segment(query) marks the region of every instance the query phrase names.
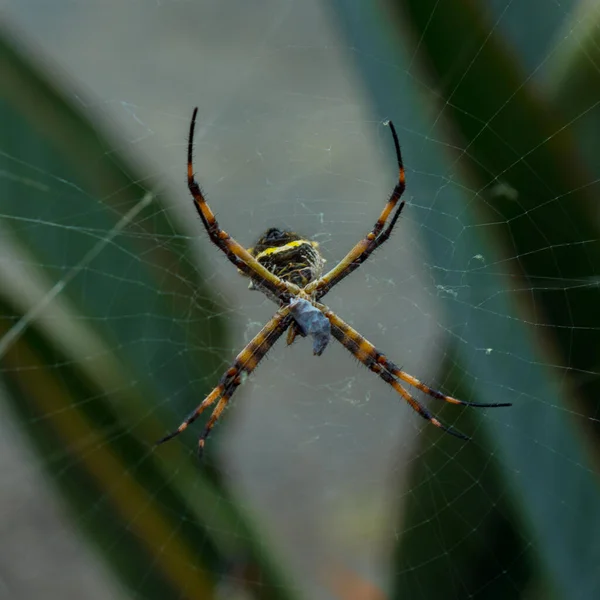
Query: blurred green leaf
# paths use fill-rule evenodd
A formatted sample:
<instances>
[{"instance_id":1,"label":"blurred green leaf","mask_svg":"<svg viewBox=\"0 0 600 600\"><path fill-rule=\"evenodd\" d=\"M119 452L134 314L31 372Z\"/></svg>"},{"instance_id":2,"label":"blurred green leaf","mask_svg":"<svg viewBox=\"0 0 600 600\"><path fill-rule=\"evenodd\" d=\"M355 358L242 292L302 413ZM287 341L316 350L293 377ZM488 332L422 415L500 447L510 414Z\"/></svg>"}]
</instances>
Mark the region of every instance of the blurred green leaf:
<instances>
[{"instance_id":1,"label":"blurred green leaf","mask_svg":"<svg viewBox=\"0 0 600 600\"><path fill-rule=\"evenodd\" d=\"M187 239L169 217L163 200L146 189L153 183L142 179L106 138L70 100L69 96L43 75L5 33L0 35L2 144L2 262L0 266L0 372L10 392L11 407L42 457L41 463L73 509L73 519L86 530L130 590L144 598L211 598L218 578L235 570L235 580L258 597L277 599L295 597L280 566L269 553L265 540L209 467L201 468L194 453L177 441L155 452L151 444L169 429L211 388L224 358L213 348L226 347L224 323L199 266L189 258L193 254Z\"/></svg>"},{"instance_id":2,"label":"blurred green leaf","mask_svg":"<svg viewBox=\"0 0 600 600\"><path fill-rule=\"evenodd\" d=\"M451 439L441 438L428 428L424 431L420 453L412 465L410 476L410 494L406 497L402 522L403 535L397 547L394 563L395 592L392 598L404 598L409 590L418 589L422 598L440 598L440 590L444 590L444 599L460 599L470 595L480 595L488 600L519 597L517 590L527 590L534 578L541 576L535 547L530 543L529 532L523 527L509 487L496 459L492 457L473 411L465 410L453 424L462 431L472 432L476 439L459 449ZM462 385L453 361L447 360L442 369L446 389L451 389L456 396L485 401L485 396L474 398L473 391ZM448 421L453 419L452 407L435 412Z\"/></svg>"},{"instance_id":3,"label":"blurred green leaf","mask_svg":"<svg viewBox=\"0 0 600 600\"><path fill-rule=\"evenodd\" d=\"M576 135L576 143L586 163L587 168L597 174L600 170L600 145L598 133L600 126L600 15L597 2L587 0L578 3L563 25L558 36L562 41L558 50L553 53L547 67L546 83L549 95L571 129ZM598 207L595 214L596 220L600 215L600 210Z\"/></svg>"},{"instance_id":4,"label":"blurred green leaf","mask_svg":"<svg viewBox=\"0 0 600 600\"><path fill-rule=\"evenodd\" d=\"M514 401L513 408L466 413L463 428L475 438L467 447L428 431L428 443L415 462L397 556L395 597L444 597L463 598L473 593L488 598L518 597L531 589L544 589L551 598L590 598L599 595L600 525L595 517L600 500L597 432L588 418L599 412L600 380L585 374L599 372L600 297L594 265L600 264L600 248L597 216L598 174L584 171L570 125L539 95L483 3L454 0L399 0L377 5L331 2L371 94L379 118L392 118L399 128L407 166L408 196L417 194L403 214L420 226L439 300L452 344L452 372L440 375L444 389L459 390L462 398L482 402ZM450 424L459 412L450 406L441 416ZM440 151L441 139L447 139L445 156ZM543 2L535 14L544 15Z\"/></svg>"},{"instance_id":5,"label":"blurred green leaf","mask_svg":"<svg viewBox=\"0 0 600 600\"><path fill-rule=\"evenodd\" d=\"M76 363L63 359L32 327L16 340L5 353L2 363L4 380L14 401L13 406L40 454L45 457L44 465L74 509L75 521L97 544L110 564L135 593L147 598L211 596L214 583L214 568L219 564L219 553L174 488L163 484L163 474L154 461L147 460L147 447L119 424L119 418L104 399L104 391L91 384L78 370ZM0 322L1 336L21 317L4 304L0 304L3 316ZM187 524L179 536L172 532L181 529L180 519L185 519Z\"/></svg>"}]
</instances>

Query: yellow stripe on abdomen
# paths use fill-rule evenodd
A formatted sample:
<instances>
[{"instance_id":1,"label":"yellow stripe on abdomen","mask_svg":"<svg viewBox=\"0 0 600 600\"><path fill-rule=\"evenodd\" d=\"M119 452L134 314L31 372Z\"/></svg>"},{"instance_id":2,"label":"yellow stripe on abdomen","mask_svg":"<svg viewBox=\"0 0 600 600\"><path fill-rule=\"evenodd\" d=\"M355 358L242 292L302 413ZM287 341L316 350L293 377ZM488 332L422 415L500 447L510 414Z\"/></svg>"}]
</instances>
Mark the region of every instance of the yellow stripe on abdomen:
<instances>
[{"instance_id":1,"label":"yellow stripe on abdomen","mask_svg":"<svg viewBox=\"0 0 600 600\"><path fill-rule=\"evenodd\" d=\"M281 246L274 247L270 247L264 250L254 257L258 260L265 257L284 252L288 251L292 249L297 248L303 245L308 244L314 247L318 244L317 243L302 239L293 241Z\"/></svg>"}]
</instances>

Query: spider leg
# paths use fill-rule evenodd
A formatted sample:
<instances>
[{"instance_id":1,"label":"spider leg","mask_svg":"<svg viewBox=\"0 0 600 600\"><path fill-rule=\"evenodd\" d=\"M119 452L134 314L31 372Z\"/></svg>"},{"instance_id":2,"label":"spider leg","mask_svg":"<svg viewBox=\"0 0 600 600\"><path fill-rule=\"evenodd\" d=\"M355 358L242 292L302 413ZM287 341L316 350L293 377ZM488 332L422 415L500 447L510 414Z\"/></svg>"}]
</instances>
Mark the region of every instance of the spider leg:
<instances>
[{"instance_id":1,"label":"spider leg","mask_svg":"<svg viewBox=\"0 0 600 600\"><path fill-rule=\"evenodd\" d=\"M301 289L297 286L281 279L269 271L261 264L240 244L220 227L213 212L207 202L200 186L194 177L193 166L193 141L198 108L196 107L193 112L189 133L188 144L187 172L188 188L194 199L195 206L210 239L227 257L238 269L248 276L261 287L268 291L282 303L286 303Z\"/></svg>"},{"instance_id":2,"label":"spider leg","mask_svg":"<svg viewBox=\"0 0 600 600\"><path fill-rule=\"evenodd\" d=\"M246 346L237 356L231 367L224 373L218 384L196 409L190 413L177 429L157 441L155 445L159 445L172 439L181 433L199 417L202 412L220 398L218 403L210 418L205 430L199 441L199 451L203 449L205 440L231 397L243 380L243 376L251 374L270 349L291 323L292 317L289 313L289 308L285 307L276 312L262 329Z\"/></svg>"},{"instance_id":3,"label":"spider leg","mask_svg":"<svg viewBox=\"0 0 600 600\"><path fill-rule=\"evenodd\" d=\"M426 394L430 396L447 402L452 404L482 408L508 407L512 406L512 403L478 403L460 400L445 394L428 386L416 378L405 372L395 365L392 361L381 355L379 358L380 363L384 365L386 369L398 378L402 380Z\"/></svg>"},{"instance_id":4,"label":"spider leg","mask_svg":"<svg viewBox=\"0 0 600 600\"><path fill-rule=\"evenodd\" d=\"M294 320L289 327L287 336L286 341L286 345L291 345L295 340L298 335L305 337Z\"/></svg>"},{"instance_id":5,"label":"spider leg","mask_svg":"<svg viewBox=\"0 0 600 600\"><path fill-rule=\"evenodd\" d=\"M210 417L209 421L207 423L203 432L198 441L198 455L200 459L203 453L206 440L210 433L229 401L231 397L239 385L240 380L236 384L231 386L222 396Z\"/></svg>"},{"instance_id":6,"label":"spider leg","mask_svg":"<svg viewBox=\"0 0 600 600\"><path fill-rule=\"evenodd\" d=\"M369 258L372 253L388 239L405 205L405 201L402 201L393 216L390 222L382 232L358 257L339 272L336 276L331 278L328 283L318 290L316 294L316 300L320 299L332 289L338 283L353 272ZM328 277L329 273L324 276Z\"/></svg>"},{"instance_id":7,"label":"spider leg","mask_svg":"<svg viewBox=\"0 0 600 600\"><path fill-rule=\"evenodd\" d=\"M437 419L400 384L391 376L389 380L383 375L388 373L384 370L377 373L397 391L416 412L422 417L437 427L450 434L460 439L467 441L469 441L471 438L451 427L444 424Z\"/></svg>"},{"instance_id":8,"label":"spider leg","mask_svg":"<svg viewBox=\"0 0 600 600\"><path fill-rule=\"evenodd\" d=\"M393 123L388 121L394 142L398 167L398 180L385 206L371 231L351 249L345 257L331 270L318 280L309 284L304 289L308 294L315 293L315 299L320 299L342 280L360 266L372 253L376 249L388 239L405 205L404 200L399 204L388 226L384 229L385 224L396 206L405 190L405 172L398 137Z\"/></svg>"},{"instance_id":9,"label":"spider leg","mask_svg":"<svg viewBox=\"0 0 600 600\"><path fill-rule=\"evenodd\" d=\"M217 398L219 398L223 392L224 387L220 382L194 411L193 410L180 425L177 429L155 442L155 446L160 445L172 439L180 434L200 416L205 409L213 404Z\"/></svg>"},{"instance_id":10,"label":"spider leg","mask_svg":"<svg viewBox=\"0 0 600 600\"><path fill-rule=\"evenodd\" d=\"M466 440L471 439L441 422L435 417L402 386L396 377L424 392L434 397L451 403L475 407L494 407L511 406L511 404L481 404L462 401L432 389L413 377L401 370L388 359L372 344L334 313L326 310L325 315L330 321L332 335L364 365L379 376L400 394L407 403L422 417L437 427L456 437Z\"/></svg>"}]
</instances>

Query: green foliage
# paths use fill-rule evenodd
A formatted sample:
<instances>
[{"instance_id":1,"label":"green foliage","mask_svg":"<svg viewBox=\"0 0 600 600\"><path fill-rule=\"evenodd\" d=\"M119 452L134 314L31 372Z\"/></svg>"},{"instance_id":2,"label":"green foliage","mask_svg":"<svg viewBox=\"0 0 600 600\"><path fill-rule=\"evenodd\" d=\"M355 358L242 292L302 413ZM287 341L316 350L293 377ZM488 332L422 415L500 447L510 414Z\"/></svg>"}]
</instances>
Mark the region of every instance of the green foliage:
<instances>
[{"instance_id":1,"label":"green foliage","mask_svg":"<svg viewBox=\"0 0 600 600\"><path fill-rule=\"evenodd\" d=\"M464 413L462 428L476 432L476 441L460 449L452 439L429 439L413 468L409 496L405 500L395 566L395 598L530 597L544 589L543 597L590 598L599 594L600 530L596 512L599 505L597 428L589 418L599 414L600 378L578 376L599 371L600 298L594 265L600 265L600 239L597 216L598 173L586 171L580 156L590 139L579 139L570 121L598 104L578 94L576 105L567 83L554 80L544 91L523 66L536 62L528 52L540 41L528 36L522 45L508 41L530 31L518 12L536 4L538 19L549 13L545 2L519 4L495 26L493 11L486 3L455 0L389 0L385 12L366 4L359 10L349 10L346 1L334 2L340 23L352 46L379 116L392 118L410 131L400 133L407 146L425 151L406 155L408 186L432 194L409 208L424 232L423 243L428 252L451 340L446 371L439 376L459 397L480 402L514 401L514 407L502 413ZM565 59L553 54L556 64L569 63L568 70L548 63L549 78L577 74L577 86L587 91L598 86L598 71L586 50L571 54ZM434 173L451 184L458 173L464 184L445 186L440 194L422 175ZM447 152L422 139L448 139ZM562 116L561 100L570 102ZM422 132L419 139L411 139L412 131ZM557 371L550 365L566 365Z\"/></svg>"},{"instance_id":2,"label":"green foliage","mask_svg":"<svg viewBox=\"0 0 600 600\"><path fill-rule=\"evenodd\" d=\"M225 328L200 267L183 258L192 254L186 238L168 217L163 200L138 183L142 179L101 132L4 35L0 40L2 100L0 110L3 131L1 195L4 218L2 229L4 269L0 297L0 370L14 412L42 458L41 462L72 510L73 520L85 531L134 595L145 598L210 598L220 576L235 568L241 586L247 571L249 590L260 580L259 597L277 599L294 597L282 572L265 550L264 537L253 532L251 523L210 468L199 469L196 456L175 442L156 453L151 443L210 387L221 362L202 340L225 340ZM173 326L184 318L185 325Z\"/></svg>"},{"instance_id":3,"label":"green foliage","mask_svg":"<svg viewBox=\"0 0 600 600\"><path fill-rule=\"evenodd\" d=\"M597 11L576 12L563 28L584 24L581 34L537 62L532 49L542 43L519 13L526 5L551 26L546 0L510 4L515 15L505 14L497 27L492 5L471 0L390 0L386 3L331 1L336 21L349 43L378 118L394 118L404 146L409 190L418 190L418 200L410 204L410 218L419 228L449 339L439 380L458 397L477 402L514 402L513 409L493 411L442 411L441 418L475 437L467 447L431 428L423 428L423 445L413 463L396 530L400 533L392 565L394 598L591 598L600 596L598 421L600 410L600 304L597 267L600 263L598 211ZM204 340L224 346L226 331L200 266L182 258L193 255L186 237L167 216L166 204L114 148L118 147L20 52L4 37L0 40L3 132L2 157L2 250L7 259L0 291L0 366L11 407L42 458L41 463L72 510L73 517L133 593L145 598L210 598L221 575L236 568L236 576L256 598L294 598L281 566L267 553L265 540L209 467L199 469L195 456L175 442L154 453L151 443L212 385L221 365Z\"/></svg>"}]
</instances>

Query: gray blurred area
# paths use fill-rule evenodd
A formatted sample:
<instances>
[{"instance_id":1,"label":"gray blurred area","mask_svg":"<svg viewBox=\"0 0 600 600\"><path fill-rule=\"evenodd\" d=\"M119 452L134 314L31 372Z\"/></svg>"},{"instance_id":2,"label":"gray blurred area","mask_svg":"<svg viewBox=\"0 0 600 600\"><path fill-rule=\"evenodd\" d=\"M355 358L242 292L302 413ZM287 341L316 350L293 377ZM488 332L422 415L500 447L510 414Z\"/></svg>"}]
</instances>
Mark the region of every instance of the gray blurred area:
<instances>
[{"instance_id":1,"label":"gray blurred area","mask_svg":"<svg viewBox=\"0 0 600 600\"><path fill-rule=\"evenodd\" d=\"M353 67L353 51L339 35L324 5L315 1L212 2L8 0L8 22L32 50L41 54L51 74L61 80L91 117L103 121L122 151L140 166L143 176L174 200L173 218L182 220L220 297L232 331L228 360L258 331L275 309L260 293L252 292L207 239L193 210L185 183L185 138L193 106L200 106L195 160L197 174L223 226L246 246L268 226L291 227L319 241L329 266L371 228L394 184L395 171L392 139L381 121L394 115L373 115ZM335 342L318 358L312 356L310 341L302 340L289 349L281 341L254 376L240 390L210 444L209 459L219 460L235 492L265 530L265 544L274 546L307 598L330 598L325 570L343 564L384 588L388 569L387 553L395 539L395 512L403 496L401 481L417 435L424 422ZM105 598L126 597L83 541L33 462L16 425L2 419L0 514L0 596L14 598ZM406 369L425 380L435 374L437 335L441 330L432 302L431 282L422 279L424 262L409 205L396 233L372 260L332 292L326 303ZM419 196L410 186L411 147L405 147L410 198ZM23 569L23 556L35 556L35 568ZM397 123L400 135L409 124Z\"/></svg>"}]
</instances>

